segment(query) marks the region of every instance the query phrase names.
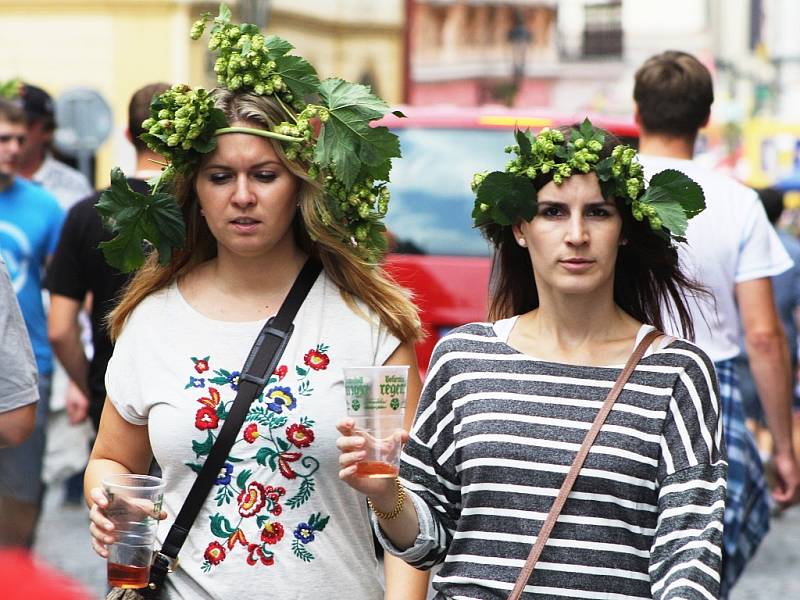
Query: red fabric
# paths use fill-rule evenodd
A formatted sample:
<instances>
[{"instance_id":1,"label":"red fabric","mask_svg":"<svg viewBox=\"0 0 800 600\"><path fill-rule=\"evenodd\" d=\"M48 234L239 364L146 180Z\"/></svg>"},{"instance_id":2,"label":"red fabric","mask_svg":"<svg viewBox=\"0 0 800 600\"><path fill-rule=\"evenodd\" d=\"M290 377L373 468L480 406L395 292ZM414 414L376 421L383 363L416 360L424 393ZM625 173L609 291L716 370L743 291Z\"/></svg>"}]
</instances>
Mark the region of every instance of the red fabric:
<instances>
[{"instance_id":1,"label":"red fabric","mask_svg":"<svg viewBox=\"0 0 800 600\"><path fill-rule=\"evenodd\" d=\"M0 596L5 600L91 600L89 594L77 583L53 568L47 565L41 560L21 550L0 550Z\"/></svg>"}]
</instances>

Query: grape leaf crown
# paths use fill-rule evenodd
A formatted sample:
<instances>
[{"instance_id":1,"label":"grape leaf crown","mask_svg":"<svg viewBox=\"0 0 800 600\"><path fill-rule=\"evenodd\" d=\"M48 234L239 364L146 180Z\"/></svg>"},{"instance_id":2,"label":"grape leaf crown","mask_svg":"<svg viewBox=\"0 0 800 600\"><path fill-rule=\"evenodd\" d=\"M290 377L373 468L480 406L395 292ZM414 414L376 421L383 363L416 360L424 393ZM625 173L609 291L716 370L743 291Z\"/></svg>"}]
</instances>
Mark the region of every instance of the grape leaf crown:
<instances>
[{"instance_id":1,"label":"grape leaf crown","mask_svg":"<svg viewBox=\"0 0 800 600\"><path fill-rule=\"evenodd\" d=\"M210 91L179 84L152 99L150 117L143 122L142 141L169 161L159 178L151 182L155 203L129 189L121 173L112 176L112 189L101 197L97 208L118 236L102 245L107 261L125 272L136 269L144 262L143 241L158 248L161 265L168 264L173 250L183 246L185 234L178 204L165 202L163 188L167 188L176 173L189 173L207 153L214 151L219 134L242 132L280 140L288 160L299 160L306 166L309 177L320 182L326 201L317 207L322 223L334 230L362 259L375 264L386 250L385 225L381 222L387 211L389 199L388 183L392 158L400 157L399 139L385 127L373 127L370 123L389 113L389 106L366 86L331 77L321 82L313 66L304 58L289 54L294 46L275 35L264 36L255 24L233 24L231 10L221 3L218 17L205 12L192 26L190 36L196 41L209 29L208 49L217 55L214 67L219 87L273 97L289 118L268 130L229 126L223 111L216 107Z\"/></svg>"},{"instance_id":2,"label":"grape leaf crown","mask_svg":"<svg viewBox=\"0 0 800 600\"><path fill-rule=\"evenodd\" d=\"M684 241L689 219L706 208L702 187L680 171L668 169L655 174L646 186L643 170L633 147L622 144L615 146L610 156L601 159L600 154L605 142L605 132L593 126L588 118L578 127L570 129L567 136L560 130L544 128L536 135L529 131L515 130L516 145L506 147L505 152L517 154L502 171L476 173L473 177L472 188L476 196L472 216L475 226L486 230L488 235L498 237L500 232L485 228L494 224L506 226L533 219L536 211L536 191L533 181L541 175L548 175L557 186L574 174L596 173L604 196L624 199L636 220L641 221L646 218L652 230L658 235L668 240Z\"/></svg>"}]
</instances>

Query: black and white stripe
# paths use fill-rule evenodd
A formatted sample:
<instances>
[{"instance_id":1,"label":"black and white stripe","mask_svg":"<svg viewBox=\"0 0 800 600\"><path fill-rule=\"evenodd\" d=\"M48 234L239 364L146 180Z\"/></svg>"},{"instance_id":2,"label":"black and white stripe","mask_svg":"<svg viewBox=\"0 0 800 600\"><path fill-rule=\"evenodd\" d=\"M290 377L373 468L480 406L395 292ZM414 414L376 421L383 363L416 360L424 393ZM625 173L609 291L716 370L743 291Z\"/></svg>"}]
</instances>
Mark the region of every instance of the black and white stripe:
<instances>
[{"instance_id":1,"label":"black and white stripe","mask_svg":"<svg viewBox=\"0 0 800 600\"><path fill-rule=\"evenodd\" d=\"M519 353L498 338L490 324L469 324L444 337L435 350L411 438L404 452L401 474L423 521L417 544L400 555L418 568L444 563L434 582L438 598L504 599L510 591L579 446L620 371L620 367L586 367L543 362ZM715 599L718 594L726 468L723 454L715 372L709 359L691 343L678 340L644 358L631 377L598 436L526 590L526 598Z\"/></svg>"}]
</instances>

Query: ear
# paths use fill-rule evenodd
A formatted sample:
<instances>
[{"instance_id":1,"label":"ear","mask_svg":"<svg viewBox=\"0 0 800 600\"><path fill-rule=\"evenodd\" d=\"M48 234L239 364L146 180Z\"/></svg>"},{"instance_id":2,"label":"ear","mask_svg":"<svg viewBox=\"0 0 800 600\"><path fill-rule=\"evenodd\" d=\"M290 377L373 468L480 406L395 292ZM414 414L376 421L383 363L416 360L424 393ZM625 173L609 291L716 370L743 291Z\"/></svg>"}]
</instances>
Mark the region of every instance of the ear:
<instances>
[{"instance_id":1,"label":"ear","mask_svg":"<svg viewBox=\"0 0 800 600\"><path fill-rule=\"evenodd\" d=\"M634 103L634 121L638 128L641 130L642 126L642 122L640 112L638 106L638 104Z\"/></svg>"},{"instance_id":2,"label":"ear","mask_svg":"<svg viewBox=\"0 0 800 600\"><path fill-rule=\"evenodd\" d=\"M133 143L132 136L131 132L129 128L126 128L124 132L124 135L127 141L131 143Z\"/></svg>"},{"instance_id":3,"label":"ear","mask_svg":"<svg viewBox=\"0 0 800 600\"><path fill-rule=\"evenodd\" d=\"M517 242L520 247L526 247L527 243L525 237L519 224L512 225L512 231L513 235Z\"/></svg>"}]
</instances>

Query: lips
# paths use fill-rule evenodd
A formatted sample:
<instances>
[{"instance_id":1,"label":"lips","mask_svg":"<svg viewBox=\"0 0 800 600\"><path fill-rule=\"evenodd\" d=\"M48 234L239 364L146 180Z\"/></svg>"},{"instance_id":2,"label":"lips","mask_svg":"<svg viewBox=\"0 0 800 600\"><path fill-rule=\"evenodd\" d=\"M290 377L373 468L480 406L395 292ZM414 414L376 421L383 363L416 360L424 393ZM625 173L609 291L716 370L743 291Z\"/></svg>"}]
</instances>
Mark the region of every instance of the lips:
<instances>
[{"instance_id":1,"label":"lips","mask_svg":"<svg viewBox=\"0 0 800 600\"><path fill-rule=\"evenodd\" d=\"M230 222L237 225L253 225L259 223L260 221L251 218L245 217L240 217L235 219Z\"/></svg>"},{"instance_id":2,"label":"lips","mask_svg":"<svg viewBox=\"0 0 800 600\"><path fill-rule=\"evenodd\" d=\"M595 261L583 258L571 258L560 260L559 263L565 270L575 273L583 272L589 270L593 266Z\"/></svg>"}]
</instances>

